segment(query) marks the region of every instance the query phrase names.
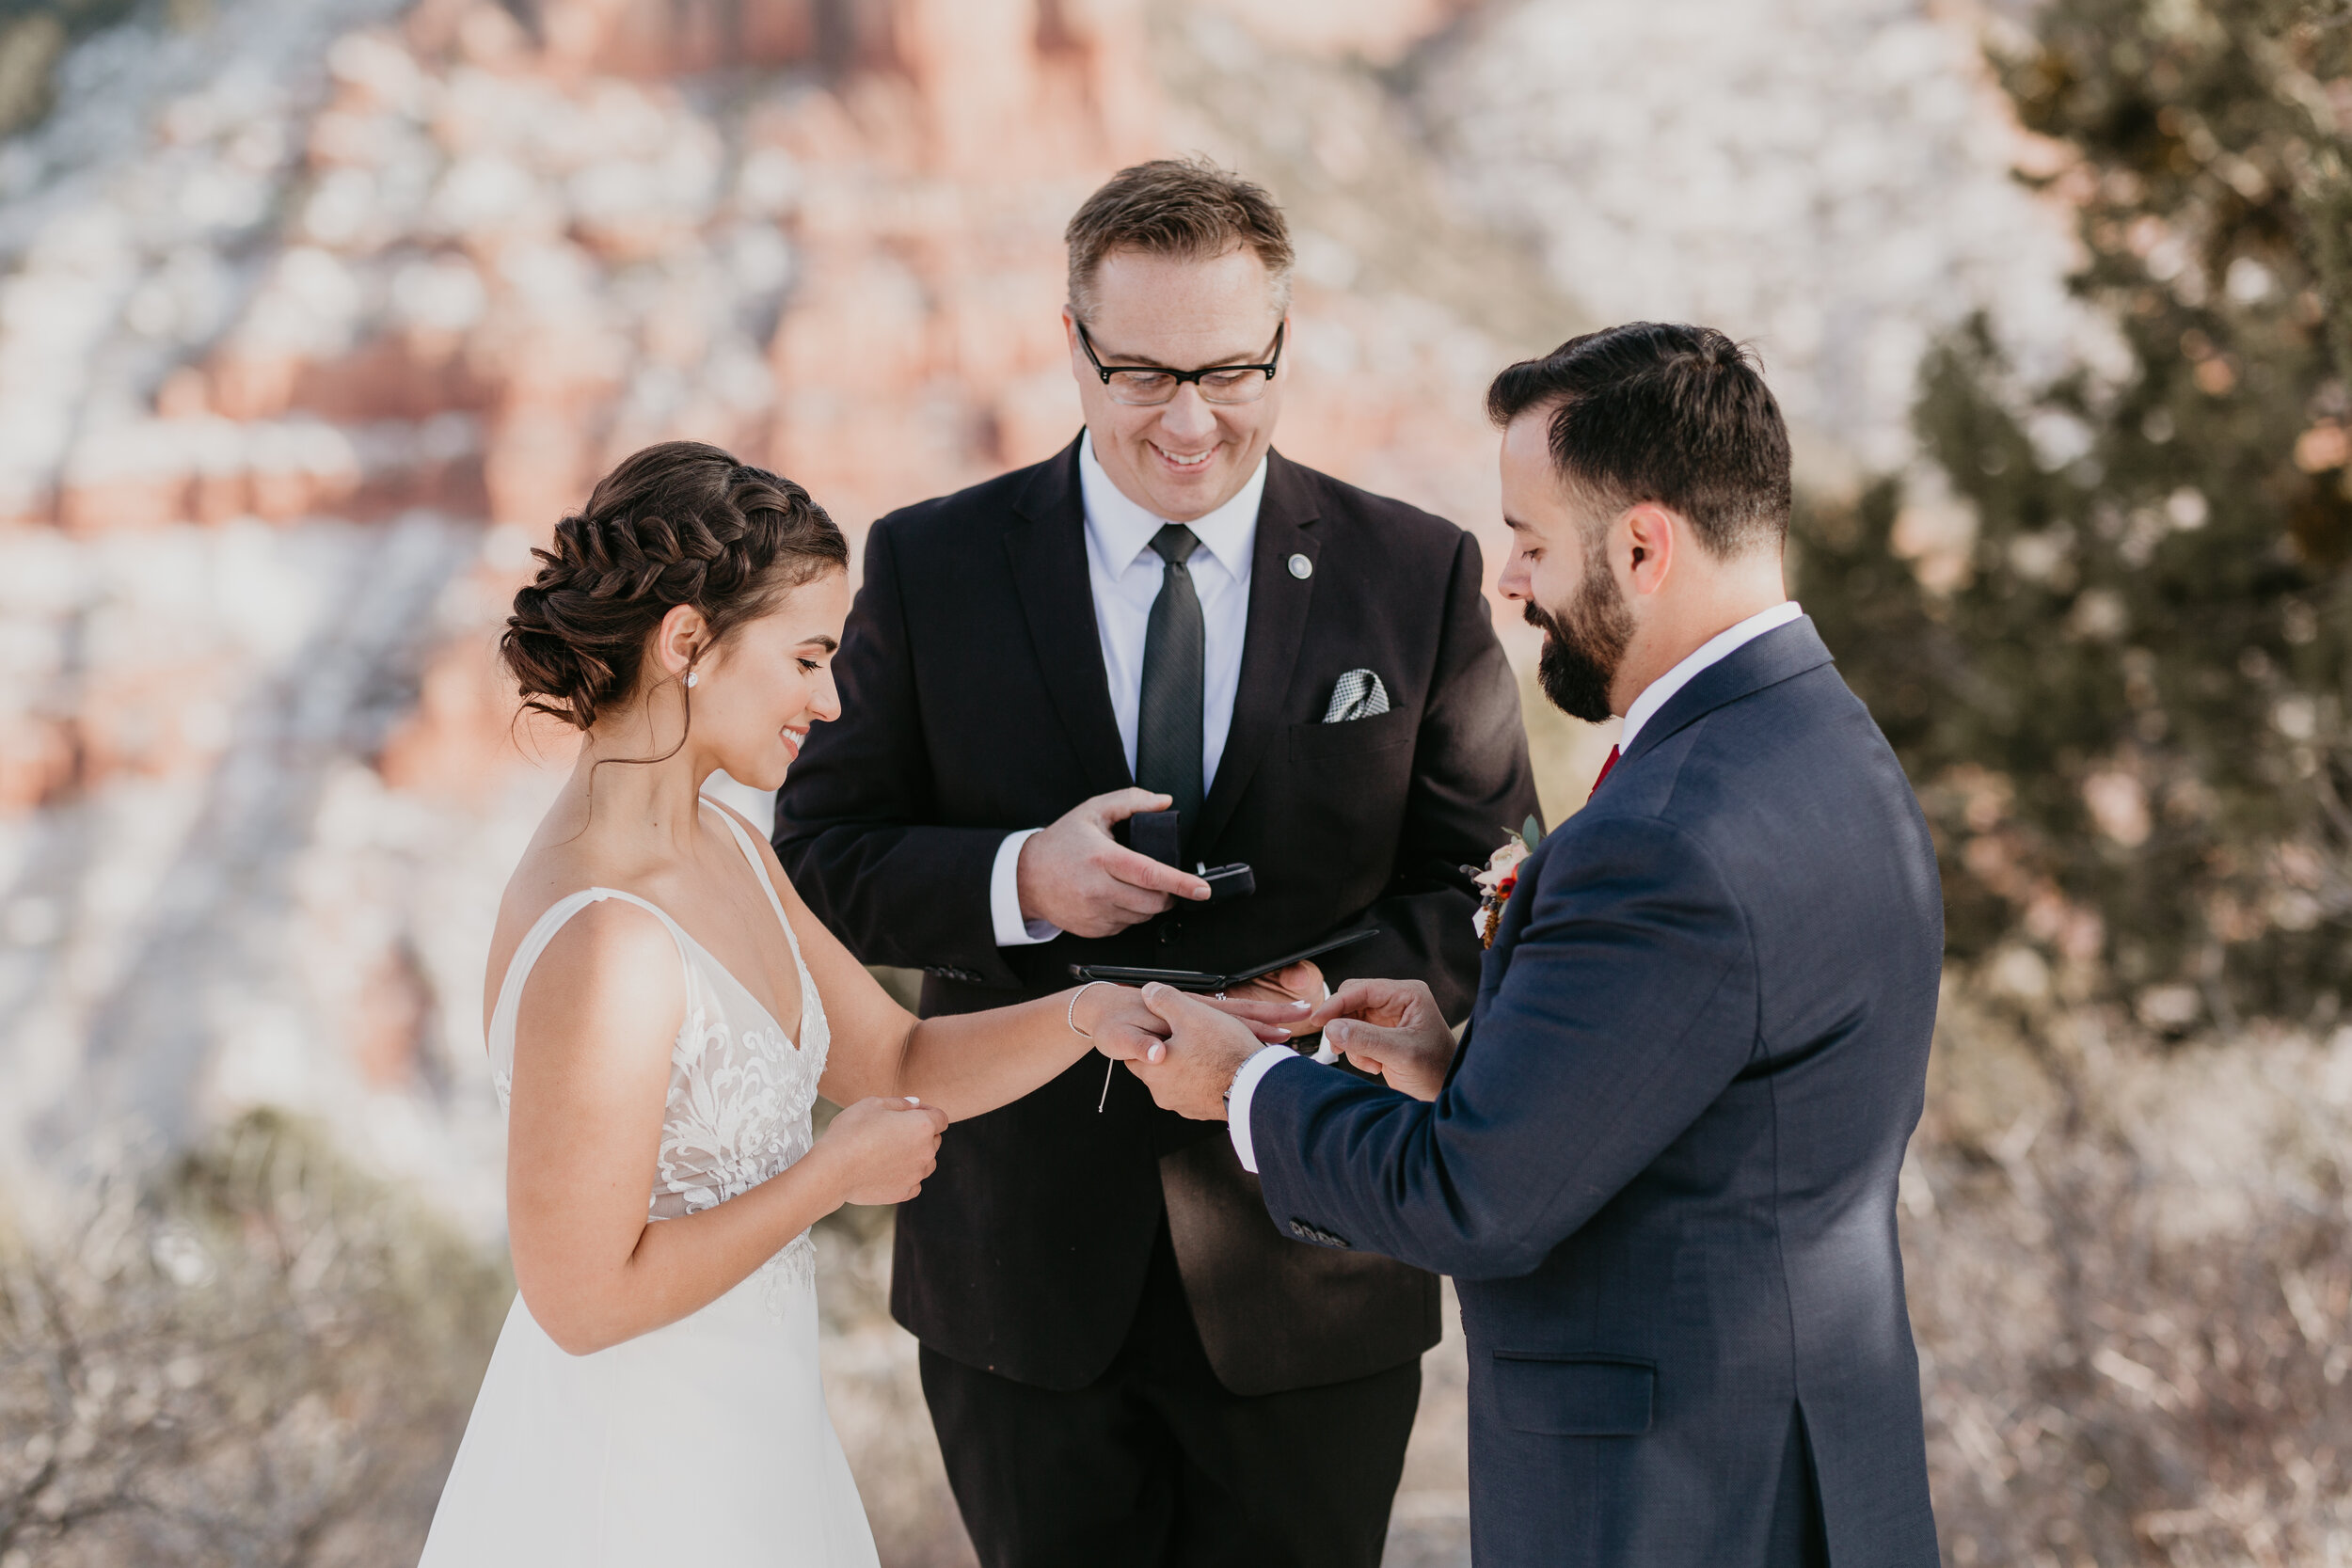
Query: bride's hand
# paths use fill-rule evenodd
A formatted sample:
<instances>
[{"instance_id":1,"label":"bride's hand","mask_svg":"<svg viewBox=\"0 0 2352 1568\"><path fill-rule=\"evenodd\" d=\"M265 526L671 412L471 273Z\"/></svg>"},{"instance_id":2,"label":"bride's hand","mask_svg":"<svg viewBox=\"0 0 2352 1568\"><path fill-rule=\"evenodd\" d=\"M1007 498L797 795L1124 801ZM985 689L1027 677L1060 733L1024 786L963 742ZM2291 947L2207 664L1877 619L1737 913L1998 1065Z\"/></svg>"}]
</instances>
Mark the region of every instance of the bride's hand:
<instances>
[{"instance_id":1,"label":"bride's hand","mask_svg":"<svg viewBox=\"0 0 2352 1568\"><path fill-rule=\"evenodd\" d=\"M1144 1004L1140 990L1101 982L1089 985L1072 1008L1072 1025L1094 1041L1096 1051L1114 1060L1163 1061L1169 1024ZM1245 1015L1244 1019L1262 1043L1289 1043L1293 1032L1286 1014L1284 1023Z\"/></svg>"},{"instance_id":2,"label":"bride's hand","mask_svg":"<svg viewBox=\"0 0 2352 1568\"><path fill-rule=\"evenodd\" d=\"M898 1096L864 1099L840 1110L807 1156L822 1163L840 1202L866 1205L897 1204L917 1196L922 1180L934 1171L936 1151L949 1119L945 1112Z\"/></svg>"}]
</instances>

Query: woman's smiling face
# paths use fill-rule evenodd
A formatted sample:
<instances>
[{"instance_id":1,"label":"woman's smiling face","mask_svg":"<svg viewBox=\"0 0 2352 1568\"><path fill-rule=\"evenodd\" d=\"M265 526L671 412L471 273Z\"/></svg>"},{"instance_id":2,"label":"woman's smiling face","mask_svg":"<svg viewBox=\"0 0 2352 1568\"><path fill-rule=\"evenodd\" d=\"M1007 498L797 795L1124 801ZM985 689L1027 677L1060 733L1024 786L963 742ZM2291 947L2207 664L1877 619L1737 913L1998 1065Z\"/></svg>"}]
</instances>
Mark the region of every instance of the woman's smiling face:
<instances>
[{"instance_id":1,"label":"woman's smiling face","mask_svg":"<svg viewBox=\"0 0 2352 1568\"><path fill-rule=\"evenodd\" d=\"M832 669L851 598L848 573L830 569L788 592L771 611L739 626L734 635L695 661L690 739L714 765L743 784L764 791L779 787L814 723L838 718L841 705Z\"/></svg>"}]
</instances>

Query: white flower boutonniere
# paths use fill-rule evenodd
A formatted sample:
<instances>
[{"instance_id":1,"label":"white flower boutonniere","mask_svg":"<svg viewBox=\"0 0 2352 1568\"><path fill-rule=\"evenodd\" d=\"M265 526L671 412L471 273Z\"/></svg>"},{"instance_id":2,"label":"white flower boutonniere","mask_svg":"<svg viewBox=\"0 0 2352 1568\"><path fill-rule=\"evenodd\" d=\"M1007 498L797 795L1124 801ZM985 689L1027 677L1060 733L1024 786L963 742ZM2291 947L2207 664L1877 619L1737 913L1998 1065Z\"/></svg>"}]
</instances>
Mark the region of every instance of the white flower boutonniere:
<instances>
[{"instance_id":1,"label":"white flower boutonniere","mask_svg":"<svg viewBox=\"0 0 2352 1568\"><path fill-rule=\"evenodd\" d=\"M1483 871L1466 867L1482 893L1481 902L1474 917L1474 928L1484 948L1491 948L1498 929L1502 912L1517 885L1518 865L1529 856L1533 844L1541 840L1542 831L1538 820L1531 816L1517 832L1505 831L1505 842L1493 852Z\"/></svg>"}]
</instances>

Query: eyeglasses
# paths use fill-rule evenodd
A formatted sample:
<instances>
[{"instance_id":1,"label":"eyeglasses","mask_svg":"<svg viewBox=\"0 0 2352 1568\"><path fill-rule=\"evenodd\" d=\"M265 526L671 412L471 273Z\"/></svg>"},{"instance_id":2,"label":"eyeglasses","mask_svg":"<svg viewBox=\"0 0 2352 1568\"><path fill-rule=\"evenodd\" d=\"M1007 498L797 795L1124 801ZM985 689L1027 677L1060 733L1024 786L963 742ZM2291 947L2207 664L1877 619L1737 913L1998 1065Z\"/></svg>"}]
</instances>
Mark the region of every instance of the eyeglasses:
<instances>
[{"instance_id":1,"label":"eyeglasses","mask_svg":"<svg viewBox=\"0 0 2352 1568\"><path fill-rule=\"evenodd\" d=\"M1196 384L1202 398L1211 404L1234 404L1258 401L1277 372L1287 324L1278 326L1266 363L1228 365L1187 371L1176 371L1154 367L1103 365L1083 323L1076 324L1080 343L1114 401L1126 405L1151 406L1172 401L1181 384Z\"/></svg>"}]
</instances>

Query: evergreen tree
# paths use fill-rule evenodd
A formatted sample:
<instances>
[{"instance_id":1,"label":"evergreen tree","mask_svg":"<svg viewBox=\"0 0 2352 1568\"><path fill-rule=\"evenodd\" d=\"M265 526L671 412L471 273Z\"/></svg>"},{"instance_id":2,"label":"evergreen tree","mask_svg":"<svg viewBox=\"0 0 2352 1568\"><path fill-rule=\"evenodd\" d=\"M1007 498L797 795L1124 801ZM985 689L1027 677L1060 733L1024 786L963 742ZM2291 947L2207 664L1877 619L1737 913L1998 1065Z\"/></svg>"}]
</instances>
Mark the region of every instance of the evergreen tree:
<instances>
[{"instance_id":1,"label":"evergreen tree","mask_svg":"<svg viewBox=\"0 0 2352 1568\"><path fill-rule=\"evenodd\" d=\"M2342 0L2051 0L2035 14L2032 46L1994 59L2023 123L2070 154L2049 182L2076 206L2086 259L2073 287L2117 333L2130 365L2024 388L1981 321L1945 342L1924 367L1916 428L1976 527L1960 553L1923 571L1894 484L1800 519L1799 583L1849 677L1886 727L1920 791L1940 842L1956 958L2013 944L2039 954L2074 993L2123 994L2158 1026L2229 1025L2248 1012L2331 1020L2352 971L2352 724L2344 701L2352 641L2352 9Z\"/></svg>"}]
</instances>

